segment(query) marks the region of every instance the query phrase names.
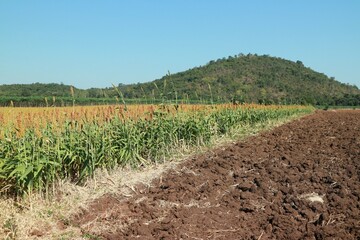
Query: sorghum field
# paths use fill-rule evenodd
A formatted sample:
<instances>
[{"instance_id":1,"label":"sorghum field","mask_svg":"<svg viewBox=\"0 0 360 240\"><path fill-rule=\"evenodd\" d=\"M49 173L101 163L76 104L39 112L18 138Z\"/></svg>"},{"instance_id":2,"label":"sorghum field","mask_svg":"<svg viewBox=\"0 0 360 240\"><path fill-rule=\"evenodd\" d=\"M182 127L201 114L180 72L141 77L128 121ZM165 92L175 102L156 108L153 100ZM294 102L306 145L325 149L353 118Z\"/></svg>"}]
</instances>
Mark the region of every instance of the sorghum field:
<instances>
[{"instance_id":1,"label":"sorghum field","mask_svg":"<svg viewBox=\"0 0 360 240\"><path fill-rule=\"evenodd\" d=\"M174 148L185 145L207 145L213 137L224 135L236 127L288 118L295 115L307 114L313 111L313 107L295 106L229 105L228 105L126 105L86 107L51 108L0 108L0 193L4 195L20 196L37 192L49 193L54 189L57 181L63 179L69 179L73 182L80 183L85 179L92 176L96 169L111 169L118 165L135 167L161 162Z\"/></svg>"}]
</instances>

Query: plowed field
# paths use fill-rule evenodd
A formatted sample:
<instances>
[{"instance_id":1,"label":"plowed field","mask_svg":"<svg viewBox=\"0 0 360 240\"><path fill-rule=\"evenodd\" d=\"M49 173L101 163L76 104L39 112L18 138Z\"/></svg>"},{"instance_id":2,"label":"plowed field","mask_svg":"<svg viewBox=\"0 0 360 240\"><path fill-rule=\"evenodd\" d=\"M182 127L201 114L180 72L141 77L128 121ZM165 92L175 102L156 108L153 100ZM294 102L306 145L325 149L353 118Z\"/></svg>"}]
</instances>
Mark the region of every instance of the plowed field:
<instances>
[{"instance_id":1,"label":"plowed field","mask_svg":"<svg viewBox=\"0 0 360 240\"><path fill-rule=\"evenodd\" d=\"M351 110L341 111L320 111L314 114L281 126L275 129L233 144L193 157L154 181L148 186L138 185L134 197L124 198L108 195L90 204L88 210L76 216L71 224L81 227L84 233L104 239L283 239L360 239L360 111Z\"/></svg>"}]
</instances>

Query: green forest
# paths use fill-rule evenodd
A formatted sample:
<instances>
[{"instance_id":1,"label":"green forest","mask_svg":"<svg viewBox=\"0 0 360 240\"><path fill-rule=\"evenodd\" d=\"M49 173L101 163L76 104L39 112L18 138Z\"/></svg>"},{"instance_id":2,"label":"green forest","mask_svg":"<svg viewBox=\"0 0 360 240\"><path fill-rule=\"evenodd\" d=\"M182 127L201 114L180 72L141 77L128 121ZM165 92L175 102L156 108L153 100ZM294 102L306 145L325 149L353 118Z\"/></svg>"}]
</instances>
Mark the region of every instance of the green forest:
<instances>
[{"instance_id":1,"label":"green forest","mask_svg":"<svg viewBox=\"0 0 360 240\"><path fill-rule=\"evenodd\" d=\"M307 67L300 61L295 62L280 58L265 55L259 56L255 54L240 54L212 61L203 66L195 67L186 71L173 74L168 73L162 78L149 82L126 85L119 83L116 87L81 89L62 84L43 84L39 83L27 84L0 85L0 106L64 106L74 104L80 105L103 104L113 104L124 100L128 103L154 103L176 101L195 103L228 102L240 103L249 102L264 104L301 104L343 106L360 106L360 91L357 87L342 83L322 73L317 72Z\"/></svg>"}]
</instances>

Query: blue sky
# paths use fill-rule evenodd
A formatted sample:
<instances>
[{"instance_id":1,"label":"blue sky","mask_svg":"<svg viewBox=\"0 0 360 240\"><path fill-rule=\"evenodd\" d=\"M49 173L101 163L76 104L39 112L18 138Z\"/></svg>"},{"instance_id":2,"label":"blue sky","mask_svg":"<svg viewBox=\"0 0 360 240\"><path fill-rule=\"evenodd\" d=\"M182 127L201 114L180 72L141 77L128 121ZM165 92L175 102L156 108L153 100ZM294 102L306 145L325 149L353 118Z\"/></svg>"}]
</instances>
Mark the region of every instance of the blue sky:
<instances>
[{"instance_id":1,"label":"blue sky","mask_svg":"<svg viewBox=\"0 0 360 240\"><path fill-rule=\"evenodd\" d=\"M111 87L111 84L145 82L160 78L168 72L174 73L205 64L211 60L241 53L267 54L295 61L300 60L307 66L345 83L354 84L360 87L360 1L356 0L304 0L300 1L278 0L139 0L118 1L72 0L51 1L45 0L0 0L0 84L46 82L70 84L80 88L101 87Z\"/></svg>"}]
</instances>

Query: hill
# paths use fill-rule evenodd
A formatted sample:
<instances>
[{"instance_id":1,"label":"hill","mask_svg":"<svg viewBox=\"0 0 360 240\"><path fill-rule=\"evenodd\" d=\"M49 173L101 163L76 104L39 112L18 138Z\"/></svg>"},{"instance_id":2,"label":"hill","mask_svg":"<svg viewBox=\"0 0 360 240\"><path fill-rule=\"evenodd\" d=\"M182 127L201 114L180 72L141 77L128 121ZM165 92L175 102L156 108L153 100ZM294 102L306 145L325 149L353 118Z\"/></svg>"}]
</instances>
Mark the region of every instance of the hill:
<instances>
[{"instance_id":1,"label":"hill","mask_svg":"<svg viewBox=\"0 0 360 240\"><path fill-rule=\"evenodd\" d=\"M71 86L69 85L50 83L51 84L34 83L32 84L18 84L4 85L0 85L0 96L13 97L23 97L38 96L43 97L47 96L64 97L71 97L71 93L70 90ZM77 93L79 93L79 91L84 92L84 90L80 90L75 88Z\"/></svg>"},{"instance_id":2,"label":"hill","mask_svg":"<svg viewBox=\"0 0 360 240\"><path fill-rule=\"evenodd\" d=\"M20 84L0 85L0 106L42 106L53 105L47 102L56 102L57 99L58 105L71 105L72 101L72 97L71 88L76 93L76 97L81 98L87 95L87 91L85 90L77 89L73 87L68 85L52 83L48 84L38 83L31 84Z\"/></svg>"},{"instance_id":3,"label":"hill","mask_svg":"<svg viewBox=\"0 0 360 240\"><path fill-rule=\"evenodd\" d=\"M190 100L198 102L251 102L268 104L272 103L281 104L343 105L350 106L360 105L360 91L357 87L338 82L334 78L330 78L323 73L319 73L303 65L301 61L295 62L266 55L261 56L250 54L244 55L238 55L211 61L204 66L197 67L181 72L165 76L151 82L126 85L119 84L118 88L123 94L128 103L135 98L137 102L155 102L183 100ZM119 97L119 92L112 87L103 89L95 88L84 90L61 84L47 84L36 83L28 84L0 85L0 105L7 106L11 103L17 106L40 106L45 105L45 97L55 105L71 105L74 99L69 88L74 88L74 97L78 105L115 103L115 96Z\"/></svg>"},{"instance_id":4,"label":"hill","mask_svg":"<svg viewBox=\"0 0 360 240\"><path fill-rule=\"evenodd\" d=\"M304 66L301 61L294 62L276 57L240 54L236 56L220 59L210 62L204 66L196 67L192 69L174 74L165 76L162 78L148 83L119 86L121 90L126 98L163 98L167 99L184 98L203 100L224 101L254 102L265 103L296 103L320 105L360 105L360 91L357 87L341 83L335 80Z\"/></svg>"}]
</instances>

